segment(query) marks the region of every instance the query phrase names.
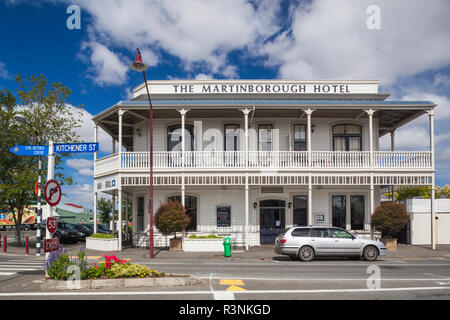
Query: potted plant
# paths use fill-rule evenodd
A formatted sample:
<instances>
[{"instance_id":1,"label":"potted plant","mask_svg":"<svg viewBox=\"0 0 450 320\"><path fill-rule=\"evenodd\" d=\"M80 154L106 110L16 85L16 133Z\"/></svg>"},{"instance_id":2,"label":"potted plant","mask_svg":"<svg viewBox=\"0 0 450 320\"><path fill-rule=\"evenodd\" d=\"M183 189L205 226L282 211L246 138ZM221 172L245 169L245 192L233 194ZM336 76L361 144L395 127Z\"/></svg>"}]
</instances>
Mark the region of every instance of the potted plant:
<instances>
[{"instance_id":1,"label":"potted plant","mask_svg":"<svg viewBox=\"0 0 450 320\"><path fill-rule=\"evenodd\" d=\"M190 217L186 215L184 207L181 203L169 200L168 202L162 204L159 208L155 216L155 224L159 231L164 235L174 235L174 238L170 239L170 250L181 250L182 239L176 237L176 232L182 232L188 225L190 221Z\"/></svg>"},{"instance_id":2,"label":"potted plant","mask_svg":"<svg viewBox=\"0 0 450 320\"><path fill-rule=\"evenodd\" d=\"M398 203L392 202L387 202L377 207L371 218L372 226L378 231L382 232L382 238L380 239L386 246L387 250L397 250L397 239L393 237L406 225L409 220L409 216L404 206Z\"/></svg>"}]
</instances>

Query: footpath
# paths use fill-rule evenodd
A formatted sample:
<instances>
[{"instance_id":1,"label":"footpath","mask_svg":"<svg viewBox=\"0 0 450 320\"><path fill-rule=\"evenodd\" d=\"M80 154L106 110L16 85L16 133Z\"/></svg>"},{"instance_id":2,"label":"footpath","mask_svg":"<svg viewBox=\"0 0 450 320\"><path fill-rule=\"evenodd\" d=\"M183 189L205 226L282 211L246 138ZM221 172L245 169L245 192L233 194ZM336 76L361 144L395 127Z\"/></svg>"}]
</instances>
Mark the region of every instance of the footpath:
<instances>
[{"instance_id":1,"label":"footpath","mask_svg":"<svg viewBox=\"0 0 450 320\"><path fill-rule=\"evenodd\" d=\"M224 257L223 252L196 252L170 251L165 248L154 248L154 259L162 261L193 261L210 260L221 261L225 260L242 261L289 260L289 258L275 253L273 245L261 245L263 246L253 247L246 251L241 249L232 251L231 257ZM443 261L450 260L450 245L438 245L434 251L428 245L418 246L399 244L397 250L393 251L388 251L386 256L379 257L378 261L418 261L439 260ZM72 256L76 256L82 247L85 251L90 261L99 259L103 260L103 255L115 255L121 259L140 260L145 260L149 258L149 248L140 248L124 247L122 251L110 251L108 252L84 249L85 243L79 242L76 244L62 244L63 249ZM24 247L9 245L7 248L7 253L3 253L3 247L0 248L0 256L7 255L26 256ZM35 256L36 252L35 243L30 241L29 246L29 256ZM41 252L42 257L45 254ZM321 260L326 258L317 258Z\"/></svg>"}]
</instances>

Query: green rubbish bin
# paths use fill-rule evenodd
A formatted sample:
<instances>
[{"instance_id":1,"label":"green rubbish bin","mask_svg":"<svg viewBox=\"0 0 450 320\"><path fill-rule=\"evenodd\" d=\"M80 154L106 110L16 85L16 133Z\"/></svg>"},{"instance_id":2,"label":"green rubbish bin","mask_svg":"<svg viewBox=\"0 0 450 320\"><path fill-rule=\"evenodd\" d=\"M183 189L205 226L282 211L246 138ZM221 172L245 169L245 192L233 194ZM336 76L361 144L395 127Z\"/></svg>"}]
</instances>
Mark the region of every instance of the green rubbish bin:
<instances>
[{"instance_id":1,"label":"green rubbish bin","mask_svg":"<svg viewBox=\"0 0 450 320\"><path fill-rule=\"evenodd\" d=\"M224 250L224 256L226 257L230 257L231 255L231 239L229 237L225 237L223 242Z\"/></svg>"}]
</instances>

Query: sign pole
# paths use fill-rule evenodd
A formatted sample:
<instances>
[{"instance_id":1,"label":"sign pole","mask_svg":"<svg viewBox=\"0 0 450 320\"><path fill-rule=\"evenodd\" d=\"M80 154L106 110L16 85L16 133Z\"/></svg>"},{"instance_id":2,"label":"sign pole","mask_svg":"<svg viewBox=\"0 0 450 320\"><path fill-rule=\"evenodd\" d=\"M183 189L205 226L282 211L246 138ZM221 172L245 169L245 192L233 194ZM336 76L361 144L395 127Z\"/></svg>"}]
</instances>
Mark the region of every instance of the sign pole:
<instances>
[{"instance_id":1,"label":"sign pole","mask_svg":"<svg viewBox=\"0 0 450 320\"><path fill-rule=\"evenodd\" d=\"M41 156L39 156L38 173L38 196L37 211L36 224L37 222L36 237L36 256L40 256L41 235L41 218L42 214L41 199L42 201L41 192L41 169L42 165Z\"/></svg>"},{"instance_id":2,"label":"sign pole","mask_svg":"<svg viewBox=\"0 0 450 320\"><path fill-rule=\"evenodd\" d=\"M47 177L47 181L53 180L54 176L54 164L55 166L53 147L53 141L49 141L48 163ZM53 211L54 210L52 206L51 206L47 203L48 213L46 217L47 219L54 216ZM51 234L46 226L46 239L50 239L51 238ZM48 251L45 255L46 257L46 261L48 260L50 252L49 254Z\"/></svg>"}]
</instances>

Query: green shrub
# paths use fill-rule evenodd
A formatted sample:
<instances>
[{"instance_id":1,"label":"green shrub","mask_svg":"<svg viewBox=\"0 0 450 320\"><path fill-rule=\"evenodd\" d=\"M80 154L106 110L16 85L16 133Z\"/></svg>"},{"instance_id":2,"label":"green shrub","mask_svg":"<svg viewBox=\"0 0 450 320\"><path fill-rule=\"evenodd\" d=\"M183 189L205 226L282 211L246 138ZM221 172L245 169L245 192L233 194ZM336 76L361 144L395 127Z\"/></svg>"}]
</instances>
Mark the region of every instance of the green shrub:
<instances>
[{"instance_id":1,"label":"green shrub","mask_svg":"<svg viewBox=\"0 0 450 320\"><path fill-rule=\"evenodd\" d=\"M84 280L87 276L87 263L84 249L79 251L76 258L71 259L63 250L61 246L58 251L51 252L49 257L46 262L46 268L47 274L50 279L59 280L66 280L73 274L68 272L68 268L71 266L78 266L80 271L80 278Z\"/></svg>"},{"instance_id":2,"label":"green shrub","mask_svg":"<svg viewBox=\"0 0 450 320\"><path fill-rule=\"evenodd\" d=\"M155 224L158 229L162 234L167 235L172 235L172 234L176 236L176 232L180 232L184 230L188 225L190 221L190 217L185 214L185 210L181 203L168 200L170 201L162 204L159 208L155 216Z\"/></svg>"},{"instance_id":3,"label":"green shrub","mask_svg":"<svg viewBox=\"0 0 450 320\"><path fill-rule=\"evenodd\" d=\"M381 232L383 237L393 237L406 225L409 220L409 216L404 206L398 203L391 202L387 202L377 207L371 218L372 225L376 230Z\"/></svg>"},{"instance_id":4,"label":"green shrub","mask_svg":"<svg viewBox=\"0 0 450 320\"><path fill-rule=\"evenodd\" d=\"M90 236L90 237L95 238L97 238L110 239L115 237L111 234L99 233L95 233Z\"/></svg>"}]
</instances>

